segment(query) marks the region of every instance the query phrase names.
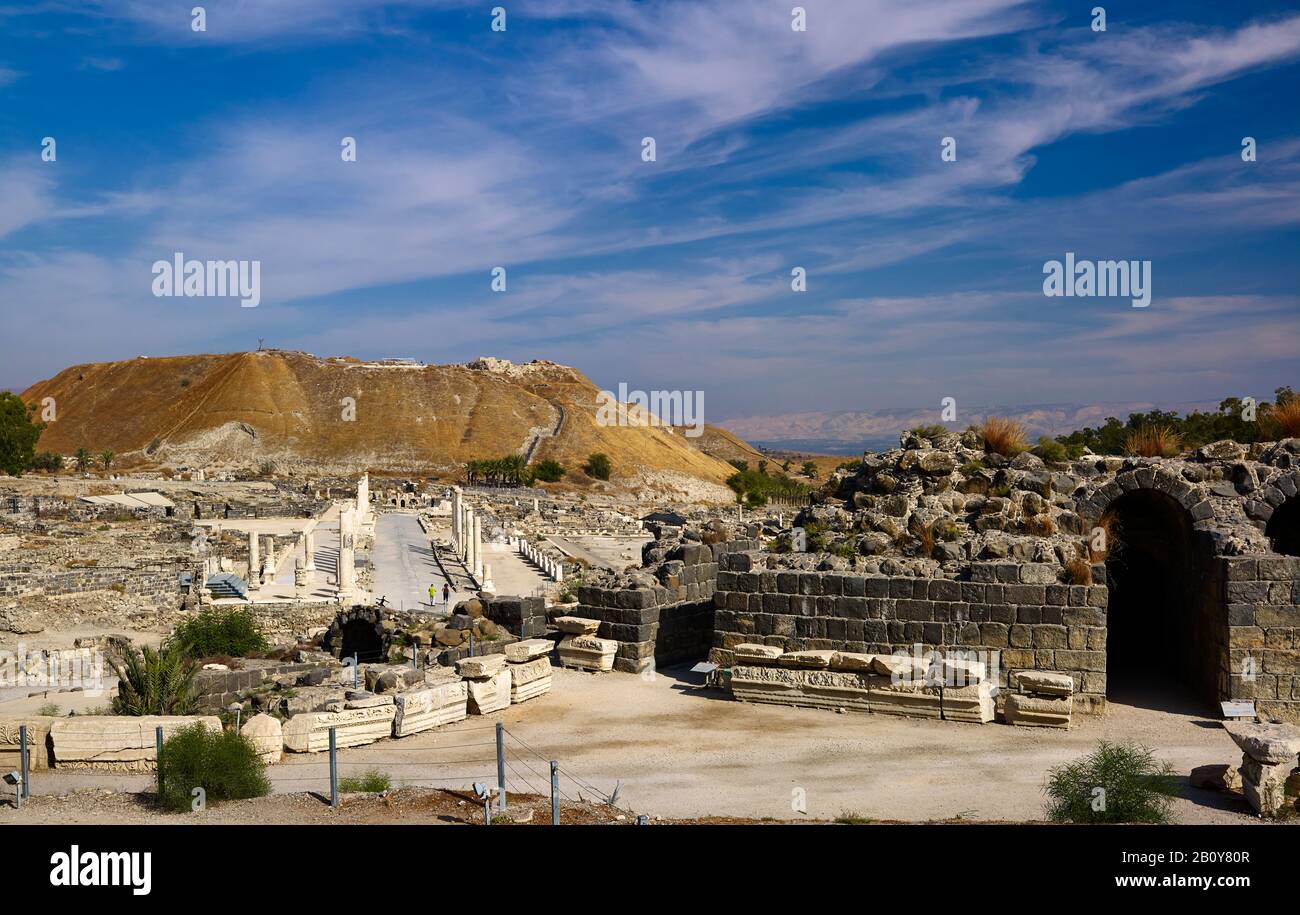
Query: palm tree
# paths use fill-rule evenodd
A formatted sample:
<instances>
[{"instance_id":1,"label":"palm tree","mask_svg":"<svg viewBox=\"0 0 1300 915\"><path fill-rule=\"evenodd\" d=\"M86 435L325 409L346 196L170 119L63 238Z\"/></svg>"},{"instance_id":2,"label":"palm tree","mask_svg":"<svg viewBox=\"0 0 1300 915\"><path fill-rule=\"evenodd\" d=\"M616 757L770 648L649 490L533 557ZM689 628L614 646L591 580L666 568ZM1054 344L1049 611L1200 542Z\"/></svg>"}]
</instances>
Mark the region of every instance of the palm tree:
<instances>
[{"instance_id":1,"label":"palm tree","mask_svg":"<svg viewBox=\"0 0 1300 915\"><path fill-rule=\"evenodd\" d=\"M106 471L110 469L114 459L115 459L115 453L110 450L105 450L100 455L100 459L103 467Z\"/></svg>"},{"instance_id":2,"label":"palm tree","mask_svg":"<svg viewBox=\"0 0 1300 915\"><path fill-rule=\"evenodd\" d=\"M165 645L157 650L145 645L141 650L130 649L130 653L122 660L110 659L110 664L119 680L118 694L113 700L114 713L120 715L180 715L193 713L198 703L193 686L197 668L176 645Z\"/></svg>"},{"instance_id":3,"label":"palm tree","mask_svg":"<svg viewBox=\"0 0 1300 915\"><path fill-rule=\"evenodd\" d=\"M85 472L90 466L93 458L86 448L82 447L77 450L75 454L75 459L79 470Z\"/></svg>"}]
</instances>

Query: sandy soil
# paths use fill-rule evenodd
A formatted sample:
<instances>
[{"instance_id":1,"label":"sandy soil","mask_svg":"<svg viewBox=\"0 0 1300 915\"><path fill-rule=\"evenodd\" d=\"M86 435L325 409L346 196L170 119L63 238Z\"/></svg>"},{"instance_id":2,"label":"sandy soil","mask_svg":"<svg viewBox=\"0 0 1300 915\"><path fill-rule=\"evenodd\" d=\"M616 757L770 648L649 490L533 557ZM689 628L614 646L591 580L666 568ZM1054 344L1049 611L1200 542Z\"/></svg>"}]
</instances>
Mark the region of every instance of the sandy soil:
<instances>
[{"instance_id":1,"label":"sandy soil","mask_svg":"<svg viewBox=\"0 0 1300 915\"><path fill-rule=\"evenodd\" d=\"M1020 729L998 724L976 725L737 703L719 691L702 688L698 677L679 667L650 678L617 674L593 674L555 669L552 693L486 718L474 717L438 731L339 752L343 777L378 767L398 784L464 788L477 779L495 783L494 725L500 719L507 729L508 791L548 793L548 758L560 760L562 792L571 802L611 794L620 782L619 806L662 819L705 817L832 820L847 813L879 821L1031 821L1043 818L1043 785L1049 769L1091 751L1098 740L1133 739L1148 745L1184 775L1197 765L1239 761L1239 754L1219 723L1188 707L1164 710L1114 703L1108 716L1077 716L1071 731ZM1188 823L1257 823L1243 797L1185 787L1174 809L1174 821ZM53 771L33 773L33 795L55 795L91 788L144 792L153 775ZM325 792L328 782L325 754L292 755L269 771L277 793ZM44 822L55 800L16 811L0 807L0 822ZM293 821L295 806L290 805L258 813L260 822Z\"/></svg>"}]
</instances>

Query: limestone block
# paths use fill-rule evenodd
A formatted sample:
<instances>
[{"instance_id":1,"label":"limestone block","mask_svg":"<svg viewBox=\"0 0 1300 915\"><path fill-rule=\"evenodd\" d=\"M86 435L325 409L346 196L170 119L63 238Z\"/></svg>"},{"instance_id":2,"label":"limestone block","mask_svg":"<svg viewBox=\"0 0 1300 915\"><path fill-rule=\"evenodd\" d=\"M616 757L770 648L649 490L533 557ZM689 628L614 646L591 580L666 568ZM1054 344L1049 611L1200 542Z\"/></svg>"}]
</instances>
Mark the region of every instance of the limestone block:
<instances>
[{"instance_id":1,"label":"limestone block","mask_svg":"<svg viewBox=\"0 0 1300 915\"><path fill-rule=\"evenodd\" d=\"M1013 683L1025 693L1052 696L1071 696L1074 691L1074 682L1071 675L1057 672L1033 670L1020 670L1013 675Z\"/></svg>"},{"instance_id":2,"label":"limestone block","mask_svg":"<svg viewBox=\"0 0 1300 915\"><path fill-rule=\"evenodd\" d=\"M510 666L511 681L510 692L512 703L518 703L544 694L550 691L552 683L552 668L548 658L542 657L529 662Z\"/></svg>"},{"instance_id":3,"label":"limestone block","mask_svg":"<svg viewBox=\"0 0 1300 915\"><path fill-rule=\"evenodd\" d=\"M868 695L869 708L873 713L912 717L939 719L943 717L942 690L936 686L927 685L923 679L918 680L894 682L892 678L879 677Z\"/></svg>"},{"instance_id":4,"label":"limestone block","mask_svg":"<svg viewBox=\"0 0 1300 915\"><path fill-rule=\"evenodd\" d=\"M556 627L563 633L571 635L584 635L593 634L599 629L600 621L591 619L572 616L560 616L555 621Z\"/></svg>"},{"instance_id":5,"label":"limestone block","mask_svg":"<svg viewBox=\"0 0 1300 915\"><path fill-rule=\"evenodd\" d=\"M735 663L749 665L765 665L776 664L783 653L783 649L779 647L753 643L746 643L735 646L732 650Z\"/></svg>"},{"instance_id":6,"label":"limestone block","mask_svg":"<svg viewBox=\"0 0 1300 915\"><path fill-rule=\"evenodd\" d=\"M156 728L162 726L165 740L183 727L198 723L213 731L221 731L220 719L215 716L79 716L55 719L51 725L50 731L56 768L150 769L156 767Z\"/></svg>"},{"instance_id":7,"label":"limestone block","mask_svg":"<svg viewBox=\"0 0 1300 915\"><path fill-rule=\"evenodd\" d=\"M878 674L902 681L925 681L929 666L926 659L904 654L887 655L874 655L873 662L873 671Z\"/></svg>"},{"instance_id":8,"label":"limestone block","mask_svg":"<svg viewBox=\"0 0 1300 915\"><path fill-rule=\"evenodd\" d=\"M976 723L989 723L995 719L995 685L986 680L959 687L944 686L941 691L942 717L946 720Z\"/></svg>"},{"instance_id":9,"label":"limestone block","mask_svg":"<svg viewBox=\"0 0 1300 915\"><path fill-rule=\"evenodd\" d=\"M513 685L523 685L539 679L551 676L552 670L549 658L541 657L525 663L512 664L509 668Z\"/></svg>"},{"instance_id":10,"label":"limestone block","mask_svg":"<svg viewBox=\"0 0 1300 915\"><path fill-rule=\"evenodd\" d=\"M781 655L778 662L783 667L824 669L829 667L835 652L831 650L808 650L806 651L786 652Z\"/></svg>"},{"instance_id":11,"label":"limestone block","mask_svg":"<svg viewBox=\"0 0 1300 915\"><path fill-rule=\"evenodd\" d=\"M1294 769L1294 760L1273 764L1259 763L1248 754L1244 754L1241 767L1242 789L1246 798L1261 817L1269 818L1276 817L1287 806L1286 791L1286 784Z\"/></svg>"},{"instance_id":12,"label":"limestone block","mask_svg":"<svg viewBox=\"0 0 1300 915\"><path fill-rule=\"evenodd\" d=\"M974 684L979 684L987 679L987 665L981 661L963 659L945 658L942 663L943 683L952 685L959 688Z\"/></svg>"},{"instance_id":13,"label":"limestone block","mask_svg":"<svg viewBox=\"0 0 1300 915\"><path fill-rule=\"evenodd\" d=\"M512 677L510 668L506 667L489 678L465 681L468 692L468 709L470 714L483 715L507 708L511 703L511 689Z\"/></svg>"},{"instance_id":14,"label":"limestone block","mask_svg":"<svg viewBox=\"0 0 1300 915\"><path fill-rule=\"evenodd\" d=\"M395 713L392 733L394 737L403 737L467 718L468 689L465 680L455 679L442 681L437 685L400 694L395 699Z\"/></svg>"},{"instance_id":15,"label":"limestone block","mask_svg":"<svg viewBox=\"0 0 1300 915\"><path fill-rule=\"evenodd\" d=\"M456 670L462 677L481 680L493 677L505 668L508 662L505 654L489 654L461 659L455 662Z\"/></svg>"},{"instance_id":16,"label":"limestone block","mask_svg":"<svg viewBox=\"0 0 1300 915\"><path fill-rule=\"evenodd\" d=\"M241 735L249 739L263 762L269 765L280 762L283 751L283 730L280 720L266 714L258 714L248 719L240 729Z\"/></svg>"},{"instance_id":17,"label":"limestone block","mask_svg":"<svg viewBox=\"0 0 1300 915\"><path fill-rule=\"evenodd\" d=\"M372 694L365 691L349 691L345 696L343 707L347 709L362 709L394 704L394 694Z\"/></svg>"},{"instance_id":18,"label":"limestone block","mask_svg":"<svg viewBox=\"0 0 1300 915\"><path fill-rule=\"evenodd\" d=\"M1066 728L1070 726L1073 701L1071 696L1055 697L1031 696L1013 694L1007 697L1004 713L1006 722L1013 725Z\"/></svg>"},{"instance_id":19,"label":"limestone block","mask_svg":"<svg viewBox=\"0 0 1300 915\"><path fill-rule=\"evenodd\" d=\"M512 663L523 663L549 655L555 644L548 639L533 638L524 640L506 645L504 650L505 658Z\"/></svg>"},{"instance_id":20,"label":"limestone block","mask_svg":"<svg viewBox=\"0 0 1300 915\"><path fill-rule=\"evenodd\" d=\"M1189 782L1192 787L1209 790L1223 791L1241 790L1242 782L1239 766L1228 764L1213 764L1199 766L1192 769L1189 776Z\"/></svg>"},{"instance_id":21,"label":"limestone block","mask_svg":"<svg viewBox=\"0 0 1300 915\"><path fill-rule=\"evenodd\" d=\"M329 749L329 729L336 728L336 747L348 747L368 744L391 735L396 708L389 696L389 701L385 704L359 708L350 708L332 712L313 712L296 715L283 725L284 747L291 752L321 752Z\"/></svg>"},{"instance_id":22,"label":"limestone block","mask_svg":"<svg viewBox=\"0 0 1300 915\"><path fill-rule=\"evenodd\" d=\"M868 711L868 692L870 685L884 678L859 672L749 665L733 666L730 686L734 697L741 701L815 708L842 708L864 712Z\"/></svg>"},{"instance_id":23,"label":"limestone block","mask_svg":"<svg viewBox=\"0 0 1300 915\"><path fill-rule=\"evenodd\" d=\"M598 671L608 671L612 669L618 644L616 640L602 639L590 636L572 636L561 641L557 649L561 666Z\"/></svg>"},{"instance_id":24,"label":"limestone block","mask_svg":"<svg viewBox=\"0 0 1300 915\"><path fill-rule=\"evenodd\" d=\"M871 672L875 669L874 664L875 655L870 654L835 651L830 661L830 668L834 670Z\"/></svg>"},{"instance_id":25,"label":"limestone block","mask_svg":"<svg viewBox=\"0 0 1300 915\"><path fill-rule=\"evenodd\" d=\"M1248 722L1225 722L1224 726L1229 735L1246 756L1263 764L1273 765L1289 762L1294 766L1300 756L1300 726L1289 724L1260 724Z\"/></svg>"},{"instance_id":26,"label":"limestone block","mask_svg":"<svg viewBox=\"0 0 1300 915\"><path fill-rule=\"evenodd\" d=\"M28 732L28 764L31 771L48 769L52 762L48 746L48 739L51 727L58 717L44 716L29 716L0 719L0 772L19 771L21 764L20 726L26 725Z\"/></svg>"}]
</instances>

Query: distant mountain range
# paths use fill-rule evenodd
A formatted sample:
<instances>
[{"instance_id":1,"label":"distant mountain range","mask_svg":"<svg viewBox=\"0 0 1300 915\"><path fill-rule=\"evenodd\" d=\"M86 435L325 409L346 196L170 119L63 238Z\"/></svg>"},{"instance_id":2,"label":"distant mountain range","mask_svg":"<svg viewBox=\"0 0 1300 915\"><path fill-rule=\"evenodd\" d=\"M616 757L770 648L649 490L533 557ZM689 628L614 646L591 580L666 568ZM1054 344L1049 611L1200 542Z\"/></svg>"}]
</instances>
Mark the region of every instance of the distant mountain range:
<instances>
[{"instance_id":1,"label":"distant mountain range","mask_svg":"<svg viewBox=\"0 0 1300 915\"><path fill-rule=\"evenodd\" d=\"M802 451L835 454L853 454L865 450L878 451L897 446L900 433L910 428L939 423L939 411L934 407L920 408L897 408L875 411L821 411L739 417L718 423L725 429L756 446L770 450ZM1211 411L1218 409L1218 400L1171 403L1158 403L1147 401L1013 405L994 406L961 411L958 422L946 424L952 430L961 430L991 415L1012 417L1024 425L1031 441L1043 435L1054 436L1066 434L1081 428L1101 425L1109 415L1124 420L1132 413L1156 409L1173 410L1183 414L1196 410Z\"/></svg>"}]
</instances>

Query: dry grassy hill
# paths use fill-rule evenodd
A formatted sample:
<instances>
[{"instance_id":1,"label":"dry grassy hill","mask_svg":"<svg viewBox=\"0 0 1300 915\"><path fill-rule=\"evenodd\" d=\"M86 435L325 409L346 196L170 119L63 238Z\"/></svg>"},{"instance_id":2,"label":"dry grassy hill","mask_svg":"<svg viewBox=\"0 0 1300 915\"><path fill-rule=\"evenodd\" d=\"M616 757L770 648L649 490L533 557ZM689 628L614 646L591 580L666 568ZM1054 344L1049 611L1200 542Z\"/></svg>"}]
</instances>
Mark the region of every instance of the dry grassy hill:
<instances>
[{"instance_id":1,"label":"dry grassy hill","mask_svg":"<svg viewBox=\"0 0 1300 915\"><path fill-rule=\"evenodd\" d=\"M679 432L648 426L602 427L596 421L598 388L578 370L542 361L520 365L489 358L465 365L426 365L318 358L301 352L257 352L153 358L75 366L29 388L22 396L29 404L55 397L58 418L44 432L38 448L70 455L82 446L94 452L113 450L122 466L257 466L269 460L282 470L349 473L366 469L399 473L451 472L468 460L527 453L533 461L551 457L576 470L593 451L607 453L620 480L670 478L679 475L718 485L733 468L688 443ZM346 421L347 397L355 401L355 420Z\"/></svg>"}]
</instances>

